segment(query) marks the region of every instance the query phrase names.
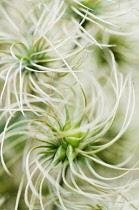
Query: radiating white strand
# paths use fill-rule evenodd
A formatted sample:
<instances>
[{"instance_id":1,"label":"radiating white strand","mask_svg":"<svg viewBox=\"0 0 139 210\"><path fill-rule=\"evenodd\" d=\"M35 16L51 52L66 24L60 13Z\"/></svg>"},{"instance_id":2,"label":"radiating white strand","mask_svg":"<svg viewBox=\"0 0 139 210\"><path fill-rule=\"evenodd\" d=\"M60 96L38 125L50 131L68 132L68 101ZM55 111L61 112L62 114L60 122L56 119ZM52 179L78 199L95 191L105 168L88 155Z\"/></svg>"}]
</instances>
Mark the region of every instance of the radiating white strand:
<instances>
[{"instance_id":1,"label":"radiating white strand","mask_svg":"<svg viewBox=\"0 0 139 210\"><path fill-rule=\"evenodd\" d=\"M7 92L6 105L5 103L6 106L4 107L9 109L9 114L14 117L12 112L11 109L11 103L12 105L11 97L11 93L12 95L11 91L13 87L13 75L11 75L8 80L7 88Z\"/></svg>"},{"instance_id":2,"label":"radiating white strand","mask_svg":"<svg viewBox=\"0 0 139 210\"><path fill-rule=\"evenodd\" d=\"M84 160L86 161L86 165L90 172L97 178L101 180L107 180L105 181L115 180L121 178L129 173L131 171L127 171L120 175L115 177L112 177L108 178L100 176L97 172L96 174L96 172L91 166L89 163L87 158Z\"/></svg>"},{"instance_id":3,"label":"radiating white strand","mask_svg":"<svg viewBox=\"0 0 139 210\"><path fill-rule=\"evenodd\" d=\"M17 42L15 43L13 43L10 48L10 51L12 56L15 60L19 62L19 61L18 57L14 54L13 49L13 48L16 44L20 44L20 41L19 43Z\"/></svg>"},{"instance_id":4,"label":"radiating white strand","mask_svg":"<svg viewBox=\"0 0 139 210\"><path fill-rule=\"evenodd\" d=\"M40 200L39 199L41 206L42 210L46 210L45 209L42 199L42 189L44 181L44 179L47 177L43 176L42 180L41 180L39 188Z\"/></svg>"},{"instance_id":5,"label":"radiating white strand","mask_svg":"<svg viewBox=\"0 0 139 210\"><path fill-rule=\"evenodd\" d=\"M138 161L130 168L116 167L118 166L107 164L109 163L105 163L104 161L97 159L92 156L87 155L83 153L82 154L82 155L94 161L95 162L108 168L115 169L121 171L132 171L130 172L139 170L139 168L135 168L139 163L139 161Z\"/></svg>"},{"instance_id":6,"label":"radiating white strand","mask_svg":"<svg viewBox=\"0 0 139 210\"><path fill-rule=\"evenodd\" d=\"M47 99L51 100L51 99L48 94L47 94L37 85L33 79L31 74L30 73L29 78L30 80L36 89L45 96L46 96Z\"/></svg>"},{"instance_id":7,"label":"radiating white strand","mask_svg":"<svg viewBox=\"0 0 139 210\"><path fill-rule=\"evenodd\" d=\"M19 78L18 80L17 77L19 73L20 72L16 71L15 72L13 76L13 85L14 93L17 103L17 104L20 109L20 100L18 96L17 85L17 84L19 81L18 82ZM16 70L17 70L17 69L16 68Z\"/></svg>"},{"instance_id":8,"label":"radiating white strand","mask_svg":"<svg viewBox=\"0 0 139 210\"><path fill-rule=\"evenodd\" d=\"M111 190L110 186L109 188L108 186L109 185L103 182L101 182L97 180L90 178L89 178L82 174L77 173L74 168L73 165L72 161L70 161L70 168L73 174L82 180L83 180L92 185L93 188L101 192L104 192L103 189L107 189ZM96 197L99 195L95 195ZM99 185L100 184L102 185Z\"/></svg>"},{"instance_id":9,"label":"radiating white strand","mask_svg":"<svg viewBox=\"0 0 139 210\"><path fill-rule=\"evenodd\" d=\"M89 38L90 39L94 42L94 44L98 45L100 48L101 50L102 48L101 44L99 44L95 38L89 34L89 32L85 29L84 28L82 25L79 25L80 28ZM72 21L77 25L79 24L73 17Z\"/></svg>"},{"instance_id":10,"label":"radiating white strand","mask_svg":"<svg viewBox=\"0 0 139 210\"><path fill-rule=\"evenodd\" d=\"M63 57L58 51L48 38L45 36L44 37L44 38L50 45L54 50L61 58L69 70L72 74L76 80L80 85L82 88L83 90L84 88L82 86L82 85L79 80L78 78L73 71L67 62Z\"/></svg>"},{"instance_id":11,"label":"radiating white strand","mask_svg":"<svg viewBox=\"0 0 139 210\"><path fill-rule=\"evenodd\" d=\"M9 123L12 117L11 115L7 120L5 125L4 130L0 136L1 138L1 146L0 150L1 162L4 169L7 173L8 175L12 176L12 175L8 169L5 163L3 155L3 149L5 137L6 131Z\"/></svg>"},{"instance_id":12,"label":"radiating white strand","mask_svg":"<svg viewBox=\"0 0 139 210\"><path fill-rule=\"evenodd\" d=\"M0 7L1 11L6 18L9 22L10 24L11 22L11 24L16 31L19 32L20 32L19 28L17 26L12 20L7 13L3 7L2 6Z\"/></svg>"},{"instance_id":13,"label":"radiating white strand","mask_svg":"<svg viewBox=\"0 0 139 210\"><path fill-rule=\"evenodd\" d=\"M11 168L15 163L15 162L20 160L22 156L22 153L17 153L15 157L14 155L10 160L8 160L6 164L8 168ZM0 174L1 176L5 176L5 169L4 171L2 166L0 169Z\"/></svg>"},{"instance_id":14,"label":"radiating white strand","mask_svg":"<svg viewBox=\"0 0 139 210\"><path fill-rule=\"evenodd\" d=\"M32 179L35 174L39 168L36 166L33 170L31 174L30 173L30 167L34 165L36 163L36 159L31 163L30 164L29 160L31 153L37 148L34 148L30 150L27 155L26 162L26 166L25 164L26 168L26 173L28 182L27 183L24 196L25 196L25 202L27 205L28 206L30 205L28 199L28 192L29 186L32 192L35 196L35 198L36 196L39 200L40 196L36 189L35 190L35 186L33 184ZM50 157L48 157L48 158L42 161L42 163L48 162L46 161L52 158ZM48 167L49 165L51 163L48 163Z\"/></svg>"},{"instance_id":15,"label":"radiating white strand","mask_svg":"<svg viewBox=\"0 0 139 210\"><path fill-rule=\"evenodd\" d=\"M88 20L93 23L95 24L100 28L104 30L105 30L105 27L100 24L97 22L86 16L86 20ZM73 6L71 7L74 12L80 16L84 18L84 14L83 14L77 9Z\"/></svg>"},{"instance_id":16,"label":"radiating white strand","mask_svg":"<svg viewBox=\"0 0 139 210\"><path fill-rule=\"evenodd\" d=\"M58 174L56 182L56 189L57 195L59 199L59 201L64 210L68 210L68 209L71 210L69 208L67 209L65 206L63 202L62 197L60 194L60 187L59 189L60 186L59 181L60 183L61 174L63 169L61 168Z\"/></svg>"},{"instance_id":17,"label":"radiating white strand","mask_svg":"<svg viewBox=\"0 0 139 210\"><path fill-rule=\"evenodd\" d=\"M20 60L19 69L19 90L20 104L20 108L22 113L25 118L26 118L25 114L23 110L24 109L23 106L23 92L22 94L23 90L23 80L24 76L22 76L22 65L23 59ZM25 74L24 72L23 74Z\"/></svg>"},{"instance_id":18,"label":"radiating white strand","mask_svg":"<svg viewBox=\"0 0 139 210\"><path fill-rule=\"evenodd\" d=\"M34 97L34 100L35 98L37 103L37 101L40 102L41 101L45 104L47 104L45 101L38 97L34 95L30 94L28 94L28 89L27 91L28 88L28 84L30 86L30 84L27 83L30 83L30 81L26 79L25 81L24 79L24 90L23 91L25 92L23 92L25 103L30 110L32 112L36 115L39 116L43 116L43 114L40 114L34 110L32 104L31 106L31 102L29 98L27 97L31 96L29 97Z\"/></svg>"},{"instance_id":19,"label":"radiating white strand","mask_svg":"<svg viewBox=\"0 0 139 210\"><path fill-rule=\"evenodd\" d=\"M18 189L18 193L17 193L15 206L14 210L18 210L19 203L22 191L24 182L25 175L23 175L21 179L20 184Z\"/></svg>"},{"instance_id":20,"label":"radiating white strand","mask_svg":"<svg viewBox=\"0 0 139 210\"><path fill-rule=\"evenodd\" d=\"M100 18L92 13L90 12L89 11L87 7L86 10L82 8L80 10L85 13L89 15L93 18L102 22L103 23L104 23L117 28L121 28L119 27L118 26L107 21L101 18Z\"/></svg>"},{"instance_id":21,"label":"radiating white strand","mask_svg":"<svg viewBox=\"0 0 139 210\"><path fill-rule=\"evenodd\" d=\"M51 26L47 27L45 26L49 23L46 22L42 28L41 26L41 31L43 31L43 34L47 34L48 32L49 31L50 31L55 24L59 21L64 14L67 8L64 8L63 11L61 11L59 15L55 20L56 21L52 20L52 17L51 20L53 22L48 24ZM62 7L64 3L65 0L62 0L61 3L61 4L57 10L57 14L58 12ZM53 18L54 18L58 15L54 13L56 15L54 16L53 14Z\"/></svg>"},{"instance_id":22,"label":"radiating white strand","mask_svg":"<svg viewBox=\"0 0 139 210\"><path fill-rule=\"evenodd\" d=\"M56 182L51 175L49 175L50 170L51 170L55 169L52 167L55 167L51 164L49 168L46 170L44 170L44 169L40 163L39 164L38 160L36 160L36 163L39 169L49 182L54 186L56 186ZM65 192L64 188L60 186L59 186L62 193L64 194Z\"/></svg>"},{"instance_id":23,"label":"radiating white strand","mask_svg":"<svg viewBox=\"0 0 139 210\"><path fill-rule=\"evenodd\" d=\"M123 124L120 131L119 132L115 138L114 138L109 142L101 147L97 150L96 149L95 153L104 149L105 149L110 146L117 141L126 130L128 127L132 119L134 111L135 105L135 97L134 90L135 89L131 88L130 95L129 94L130 100L128 98L128 106L127 104L126 112ZM130 104L129 104L131 101L132 98L132 103L131 111L129 113L129 108ZM128 113L129 114L128 121L127 119ZM132 93L132 97L131 96L131 91Z\"/></svg>"},{"instance_id":24,"label":"radiating white strand","mask_svg":"<svg viewBox=\"0 0 139 210\"><path fill-rule=\"evenodd\" d=\"M2 100L5 89L6 88L9 77L10 73L15 65L15 63L11 65L7 72L5 80L2 91L0 97L0 104L2 104Z\"/></svg>"}]
</instances>

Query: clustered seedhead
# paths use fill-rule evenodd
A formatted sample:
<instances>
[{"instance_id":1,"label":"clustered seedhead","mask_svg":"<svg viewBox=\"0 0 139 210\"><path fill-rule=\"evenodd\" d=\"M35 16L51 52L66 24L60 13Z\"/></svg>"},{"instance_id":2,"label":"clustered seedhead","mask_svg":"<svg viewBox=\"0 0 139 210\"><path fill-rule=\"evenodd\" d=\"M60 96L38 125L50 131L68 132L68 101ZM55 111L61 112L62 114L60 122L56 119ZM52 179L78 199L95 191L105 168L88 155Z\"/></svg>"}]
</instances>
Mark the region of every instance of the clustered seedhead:
<instances>
[{"instance_id":1,"label":"clustered seedhead","mask_svg":"<svg viewBox=\"0 0 139 210\"><path fill-rule=\"evenodd\" d=\"M36 44L31 44L30 46L26 47L23 43L19 43L15 44L13 48L14 48L12 52L14 55L18 64L19 65L22 60L22 69L23 71L39 70L39 68L35 67L35 63L36 65L40 65L46 67L47 65L47 59L49 59L50 58L45 51L47 48L45 44L45 42L43 42L42 45L42 47L40 43L38 45ZM15 52L14 54L14 50L15 48Z\"/></svg>"},{"instance_id":2,"label":"clustered seedhead","mask_svg":"<svg viewBox=\"0 0 139 210\"><path fill-rule=\"evenodd\" d=\"M93 0L31 0L27 1L21 0L19 5L15 0L8 1L2 0L0 10L0 23L1 27L0 36L0 120L0 152L2 166L0 170L0 208L4 209L25 210L111 210L138 209L139 205L138 198L132 201L130 195L138 182L137 173L139 162L136 157L136 144L132 150L134 133L123 135L131 122L135 107L135 100L134 85L131 74L124 75L126 69L138 64L138 50L134 51L138 38L134 39L127 27L135 5L135 1ZM133 19L133 28L137 30L138 20L136 15ZM5 175L14 175L8 180Z\"/></svg>"}]
</instances>

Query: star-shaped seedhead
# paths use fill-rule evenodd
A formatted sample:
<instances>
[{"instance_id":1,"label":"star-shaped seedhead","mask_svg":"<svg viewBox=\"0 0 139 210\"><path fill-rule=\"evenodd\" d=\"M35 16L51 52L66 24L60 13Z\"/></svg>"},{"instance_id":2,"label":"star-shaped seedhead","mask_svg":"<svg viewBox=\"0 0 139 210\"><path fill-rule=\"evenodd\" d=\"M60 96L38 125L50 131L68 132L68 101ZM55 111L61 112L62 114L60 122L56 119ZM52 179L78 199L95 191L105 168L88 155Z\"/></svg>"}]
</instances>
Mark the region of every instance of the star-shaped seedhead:
<instances>
[{"instance_id":1,"label":"star-shaped seedhead","mask_svg":"<svg viewBox=\"0 0 139 210\"><path fill-rule=\"evenodd\" d=\"M32 134L37 141L42 142L42 144L31 149L26 158L26 171L28 182L25 194L26 203L30 208L34 204L32 199L40 199L42 208L50 204L47 199L43 199L43 190L48 184L49 190L53 196L51 202L55 202L55 205L61 205L61 209L67 209L71 194L73 194L86 197L88 199L98 201L100 200L105 207L106 200L112 200L113 196L118 194L120 188L128 187L128 183L122 186L118 186L116 181L120 179L123 180L131 172L135 170L134 167L131 169L123 166L128 163L130 158L121 162L120 162L116 165L109 164L102 159L100 157L101 152L108 148L121 138L121 136L129 124L133 113L134 105L131 101L134 101L134 95L131 89L131 82L130 78L125 80L122 87L119 87L120 94L117 99L113 108L105 120L103 118L102 114L104 110L95 116L91 108L96 105L94 99L90 107L89 105L83 109L78 109L78 114L74 116L70 111L69 105L67 106L59 112L60 116L56 115L47 117L47 120L40 121L40 120L33 121L30 125L30 130ZM131 94L129 98L127 98L127 107L121 128L115 136L107 141L103 139L111 127L114 123L120 100L126 85L131 90ZM80 205L78 199L71 203L71 209L76 209L76 205ZM105 171L109 172L109 178L105 174L101 172L101 168ZM28 194L31 189L33 198L29 199ZM98 105L102 108L100 104Z\"/></svg>"},{"instance_id":2,"label":"star-shaped seedhead","mask_svg":"<svg viewBox=\"0 0 139 210\"><path fill-rule=\"evenodd\" d=\"M33 4L33 6L27 7L26 15L24 15L21 8L17 8L15 4L12 8L12 12L8 12L8 8L1 7L1 11L4 17L1 21L2 29L0 36L1 52L0 50L1 62L1 71L0 76L2 85L1 90L1 96L0 98L3 110L7 109L12 115L12 104L17 103L17 108L24 112L24 104L31 108L29 104L30 97L33 102L38 102L37 96L42 97L46 100L51 100L51 96L52 92L58 91L55 85L59 82L59 78L63 77L69 73L73 75L74 78L76 78L74 71L76 71L80 64L81 53L86 47L74 49L76 36L76 31L65 32L60 26L60 19L62 15L59 11L59 3L57 6L50 3L46 5L42 4L38 9L38 4ZM17 16L15 20L15 12Z\"/></svg>"},{"instance_id":3,"label":"star-shaped seedhead","mask_svg":"<svg viewBox=\"0 0 139 210\"><path fill-rule=\"evenodd\" d=\"M76 85L63 91L66 103L62 102L58 106L52 105L44 109L44 106L35 109L41 115L36 119L20 121L8 127L8 122L1 136L1 157L3 166L7 172L9 172L4 159L8 146L12 150L16 145L28 141L24 150L23 167L27 178L27 182L25 192L25 201L28 208L43 208L55 205L62 209L74 209L86 207L87 208L100 208L99 206L105 207L109 201L113 202L113 197L118 195L122 189L130 186L132 184L126 182L126 177L136 170L137 163L131 168L128 167L128 163L132 157L121 161L119 157L119 163L115 165L107 162L102 158L101 153L119 140L127 128L132 118L134 107L134 93L130 76L127 76L124 80L123 76L116 71L113 54L110 52L112 60L112 69L113 73L106 83L102 85L92 75L92 71L88 76L88 82L92 87L78 94ZM121 99L125 91L127 103L124 117L119 129L116 134L105 141L109 134L109 130L114 125ZM112 98L116 103L109 105L107 90L113 90ZM89 89L90 98L86 102L83 92L87 96L88 92ZM119 179L123 180L123 186L116 184ZM15 137L13 142L6 144L12 136ZM110 175L106 177L105 171ZM73 201L73 195L77 198ZM94 206L101 203L98 207ZM91 206L87 205L89 201ZM82 95L82 99L78 96ZM84 199L82 198L86 198L88 202ZM85 102L83 106L83 101Z\"/></svg>"}]
</instances>

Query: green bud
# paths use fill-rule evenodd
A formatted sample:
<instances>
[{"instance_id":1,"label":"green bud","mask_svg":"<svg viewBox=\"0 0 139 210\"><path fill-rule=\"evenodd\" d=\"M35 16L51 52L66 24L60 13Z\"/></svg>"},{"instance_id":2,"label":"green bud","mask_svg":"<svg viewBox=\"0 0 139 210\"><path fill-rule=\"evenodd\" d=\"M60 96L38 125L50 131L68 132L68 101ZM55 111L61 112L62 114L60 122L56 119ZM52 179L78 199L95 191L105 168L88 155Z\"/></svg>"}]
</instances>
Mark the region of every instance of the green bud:
<instances>
[{"instance_id":1,"label":"green bud","mask_svg":"<svg viewBox=\"0 0 139 210\"><path fill-rule=\"evenodd\" d=\"M66 151L65 148L62 147L62 146L58 146L60 147L58 148L53 161L53 164L56 165L60 162L63 161L66 155Z\"/></svg>"},{"instance_id":2,"label":"green bud","mask_svg":"<svg viewBox=\"0 0 139 210\"><path fill-rule=\"evenodd\" d=\"M66 151L66 155L69 160L73 160L74 158L74 148L70 145L69 144Z\"/></svg>"},{"instance_id":3,"label":"green bud","mask_svg":"<svg viewBox=\"0 0 139 210\"><path fill-rule=\"evenodd\" d=\"M80 143L81 139L79 138L71 137L67 137L66 140L67 143L74 147L78 147Z\"/></svg>"}]
</instances>

